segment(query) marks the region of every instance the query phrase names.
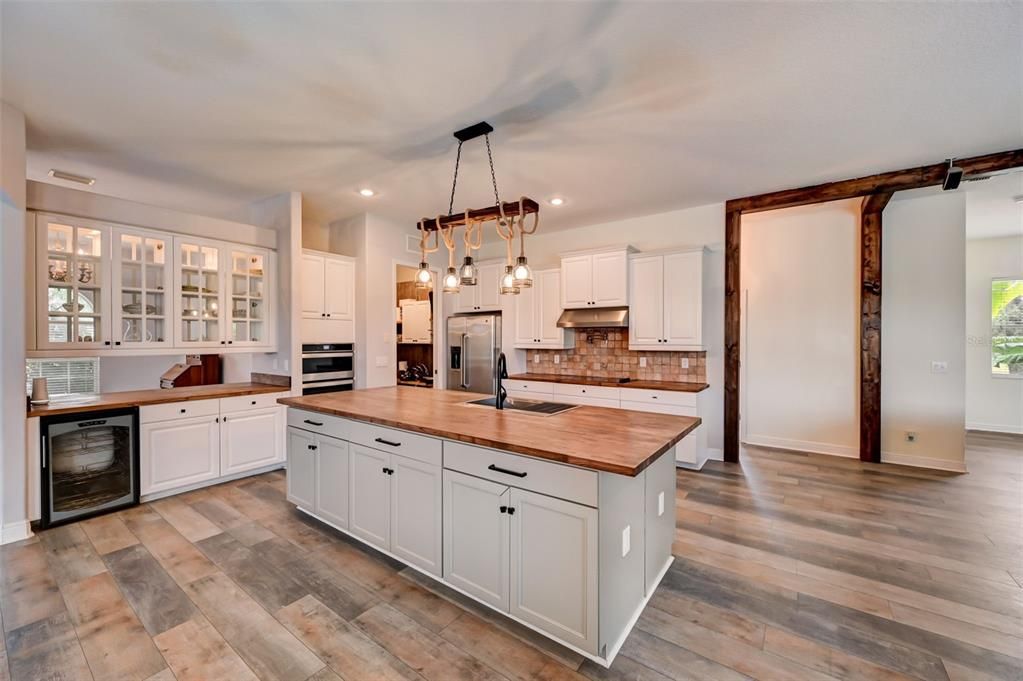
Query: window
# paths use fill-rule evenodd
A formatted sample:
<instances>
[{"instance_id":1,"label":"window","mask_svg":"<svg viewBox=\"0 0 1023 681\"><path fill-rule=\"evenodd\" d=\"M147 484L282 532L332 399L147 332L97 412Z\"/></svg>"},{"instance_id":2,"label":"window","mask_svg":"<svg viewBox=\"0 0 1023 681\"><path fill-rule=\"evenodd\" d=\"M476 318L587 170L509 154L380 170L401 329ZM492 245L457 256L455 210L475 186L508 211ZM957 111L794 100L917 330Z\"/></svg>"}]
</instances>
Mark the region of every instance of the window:
<instances>
[{"instance_id":1,"label":"window","mask_svg":"<svg viewBox=\"0 0 1023 681\"><path fill-rule=\"evenodd\" d=\"M1015 279L996 279L992 281L991 293L992 351L992 374L1023 378L1023 277Z\"/></svg>"},{"instance_id":2,"label":"window","mask_svg":"<svg viewBox=\"0 0 1023 681\"><path fill-rule=\"evenodd\" d=\"M31 394L32 379L40 377L46 377L50 399L55 400L83 395L95 394L99 392L99 358L93 357L81 358L37 359L28 359L26 363L26 393Z\"/></svg>"}]
</instances>

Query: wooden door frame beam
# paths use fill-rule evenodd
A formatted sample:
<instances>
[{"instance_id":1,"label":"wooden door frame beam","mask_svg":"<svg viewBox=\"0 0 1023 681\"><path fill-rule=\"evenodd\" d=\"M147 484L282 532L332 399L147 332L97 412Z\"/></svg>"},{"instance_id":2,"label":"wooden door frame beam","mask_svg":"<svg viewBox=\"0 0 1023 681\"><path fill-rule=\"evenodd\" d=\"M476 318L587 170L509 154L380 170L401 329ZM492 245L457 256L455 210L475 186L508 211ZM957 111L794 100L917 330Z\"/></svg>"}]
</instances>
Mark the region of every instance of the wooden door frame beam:
<instances>
[{"instance_id":1,"label":"wooden door frame beam","mask_svg":"<svg viewBox=\"0 0 1023 681\"><path fill-rule=\"evenodd\" d=\"M879 198L896 192L942 184L948 167L947 160L939 163L845 180L733 199L725 202L725 322L724 355L724 424L723 457L726 462L738 462L740 442L740 391L741 291L740 265L741 243L741 218L743 214L876 195L871 207L879 203L876 229L880 230L880 214L888 200ZM1023 167L1023 148L955 160L967 176ZM880 419L869 425L871 442L876 430L879 438ZM880 364L878 358L876 382L880 385ZM861 422L861 456L864 435ZM861 384L864 369L861 362ZM861 415L863 409L861 394Z\"/></svg>"},{"instance_id":2,"label":"wooden door frame beam","mask_svg":"<svg viewBox=\"0 0 1023 681\"><path fill-rule=\"evenodd\" d=\"M861 281L860 304L861 309L860 330L860 397L859 414L860 436L860 459L866 462L881 463L881 348L882 242L882 224L883 210L892 197L893 191L869 195L863 199L860 217L860 266Z\"/></svg>"}]
</instances>

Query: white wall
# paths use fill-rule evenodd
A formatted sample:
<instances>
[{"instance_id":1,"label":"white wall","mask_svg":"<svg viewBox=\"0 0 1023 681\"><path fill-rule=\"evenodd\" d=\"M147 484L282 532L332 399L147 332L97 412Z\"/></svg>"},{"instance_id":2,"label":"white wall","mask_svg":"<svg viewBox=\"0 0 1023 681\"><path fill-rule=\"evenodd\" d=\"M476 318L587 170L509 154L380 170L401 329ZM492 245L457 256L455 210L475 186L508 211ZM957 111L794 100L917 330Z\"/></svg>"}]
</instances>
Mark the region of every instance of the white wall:
<instances>
[{"instance_id":1,"label":"white wall","mask_svg":"<svg viewBox=\"0 0 1023 681\"><path fill-rule=\"evenodd\" d=\"M560 266L559 254L568 251L620 244L629 244L643 251L689 246L706 246L709 251L705 265L704 307L710 312L709 322L704 326L704 342L706 349L709 412L704 419L708 434L708 445L714 458L720 458L723 438L723 347L724 325L724 207L721 203L597 224L566 230L544 231L542 220L539 233L526 239L526 250L531 265L535 270ZM509 358L509 371L519 371L525 367L526 350L512 350L514 335L511 323L511 296L506 296L503 346ZM489 224L484 234L484 247L479 254L480 258L504 258L504 244ZM556 208L544 208L550 212Z\"/></svg>"},{"instance_id":2,"label":"white wall","mask_svg":"<svg viewBox=\"0 0 1023 681\"><path fill-rule=\"evenodd\" d=\"M858 413L859 409L859 227L860 203L858 199L743 215L741 276L744 298L743 308L741 410L744 443L855 457L859 449Z\"/></svg>"},{"instance_id":3,"label":"white wall","mask_svg":"<svg viewBox=\"0 0 1023 681\"><path fill-rule=\"evenodd\" d=\"M970 240L966 241L966 422L967 428L998 432L1023 433L1023 379L992 375L991 369L991 308L990 295L991 279L1023 276L1023 236ZM969 202L967 208L967 220L971 219Z\"/></svg>"},{"instance_id":4,"label":"white wall","mask_svg":"<svg viewBox=\"0 0 1023 681\"><path fill-rule=\"evenodd\" d=\"M966 353L965 290L965 195L961 192L910 192L894 197L883 213L882 284L882 461L964 471L965 427L965 357ZM948 362L947 373L932 373L931 361ZM917 433L916 442L906 442L907 430Z\"/></svg>"},{"instance_id":5,"label":"white wall","mask_svg":"<svg viewBox=\"0 0 1023 681\"><path fill-rule=\"evenodd\" d=\"M25 367L26 338L19 326L26 314L25 296L26 228L25 119L22 113L5 102L0 102L0 292L0 319L7 320L9 325L0 336L0 543L21 539L28 534L27 513L25 506L27 479L25 445Z\"/></svg>"}]
</instances>

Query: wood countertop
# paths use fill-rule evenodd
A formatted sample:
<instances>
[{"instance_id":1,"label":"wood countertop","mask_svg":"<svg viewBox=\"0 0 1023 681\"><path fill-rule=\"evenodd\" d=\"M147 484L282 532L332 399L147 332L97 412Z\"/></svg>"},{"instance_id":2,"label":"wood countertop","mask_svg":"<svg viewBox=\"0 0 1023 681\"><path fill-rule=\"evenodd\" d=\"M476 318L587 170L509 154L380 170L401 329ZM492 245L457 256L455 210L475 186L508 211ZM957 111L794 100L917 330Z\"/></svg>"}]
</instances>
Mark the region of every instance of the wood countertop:
<instances>
[{"instance_id":1,"label":"wood countertop","mask_svg":"<svg viewBox=\"0 0 1023 681\"><path fill-rule=\"evenodd\" d=\"M189 401L246 395L286 392L290 389L284 386L256 383L231 383L200 386L102 393L86 401L56 402L46 405L33 405L28 412L27 417L40 417L58 414L95 411L182 401Z\"/></svg>"},{"instance_id":2,"label":"wood countertop","mask_svg":"<svg viewBox=\"0 0 1023 681\"><path fill-rule=\"evenodd\" d=\"M524 373L509 376L509 380L521 380L552 383L601 386L638 389L659 390L696 393L705 390L710 386L706 383L645 380L635 380L621 381L613 379L568 375L533 373Z\"/></svg>"},{"instance_id":3,"label":"wood countertop","mask_svg":"<svg viewBox=\"0 0 1023 681\"><path fill-rule=\"evenodd\" d=\"M464 404L489 395L456 391L434 390L398 386L278 399L280 403L296 408L343 417L564 463L598 471L635 476L701 424L700 418L658 414L600 407L582 406L551 416L540 415Z\"/></svg>"}]
</instances>

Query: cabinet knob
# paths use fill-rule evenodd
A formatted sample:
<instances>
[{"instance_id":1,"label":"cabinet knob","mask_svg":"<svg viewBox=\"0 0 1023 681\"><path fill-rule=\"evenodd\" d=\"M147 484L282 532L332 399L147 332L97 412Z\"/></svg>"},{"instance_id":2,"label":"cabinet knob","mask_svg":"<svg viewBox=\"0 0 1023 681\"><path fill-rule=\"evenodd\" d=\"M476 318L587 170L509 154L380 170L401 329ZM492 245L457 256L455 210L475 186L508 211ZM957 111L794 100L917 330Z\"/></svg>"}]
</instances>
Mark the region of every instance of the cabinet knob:
<instances>
[{"instance_id":1,"label":"cabinet knob","mask_svg":"<svg viewBox=\"0 0 1023 681\"><path fill-rule=\"evenodd\" d=\"M111 341L105 341L104 344L108 346L111 345Z\"/></svg>"},{"instance_id":2,"label":"cabinet knob","mask_svg":"<svg viewBox=\"0 0 1023 681\"><path fill-rule=\"evenodd\" d=\"M506 506L500 506L499 509L500 513L504 514L507 513L508 509L508 507Z\"/></svg>"},{"instance_id":3,"label":"cabinet knob","mask_svg":"<svg viewBox=\"0 0 1023 681\"><path fill-rule=\"evenodd\" d=\"M119 346L121 345L121 341L115 341L114 345Z\"/></svg>"},{"instance_id":4,"label":"cabinet knob","mask_svg":"<svg viewBox=\"0 0 1023 681\"><path fill-rule=\"evenodd\" d=\"M180 411L181 414L186 413L186 409L185 408L181 408Z\"/></svg>"},{"instance_id":5,"label":"cabinet knob","mask_svg":"<svg viewBox=\"0 0 1023 681\"><path fill-rule=\"evenodd\" d=\"M252 405L256 405L257 404L256 400L252 400L251 403Z\"/></svg>"},{"instance_id":6,"label":"cabinet knob","mask_svg":"<svg viewBox=\"0 0 1023 681\"><path fill-rule=\"evenodd\" d=\"M515 508L513 507L507 507L507 514L512 515L515 513Z\"/></svg>"},{"instance_id":7,"label":"cabinet knob","mask_svg":"<svg viewBox=\"0 0 1023 681\"><path fill-rule=\"evenodd\" d=\"M222 340L221 339L220 344L226 344L226 341Z\"/></svg>"}]
</instances>

